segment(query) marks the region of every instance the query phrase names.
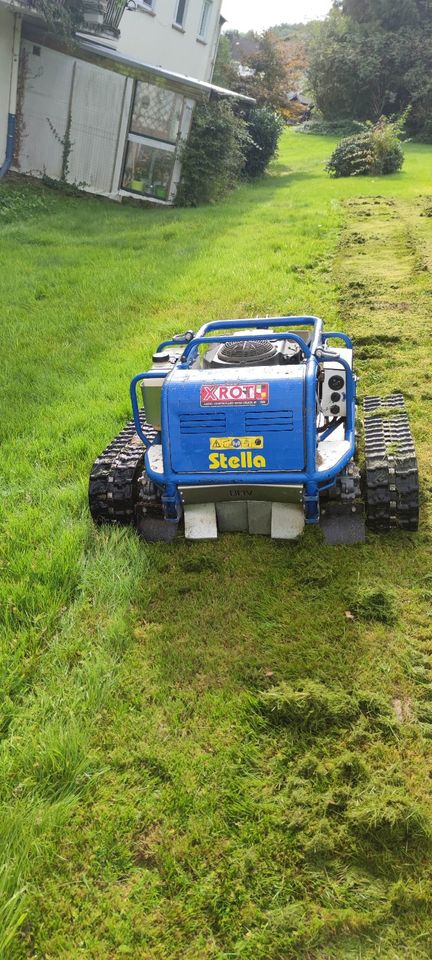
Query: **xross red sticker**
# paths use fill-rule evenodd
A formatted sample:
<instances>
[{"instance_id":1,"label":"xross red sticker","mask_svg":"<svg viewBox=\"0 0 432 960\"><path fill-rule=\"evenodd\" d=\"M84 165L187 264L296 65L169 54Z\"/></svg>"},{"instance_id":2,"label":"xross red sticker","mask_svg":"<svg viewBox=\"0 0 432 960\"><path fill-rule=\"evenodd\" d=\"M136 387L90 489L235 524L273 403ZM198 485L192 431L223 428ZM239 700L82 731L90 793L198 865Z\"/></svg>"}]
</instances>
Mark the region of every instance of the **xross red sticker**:
<instances>
[{"instance_id":1,"label":"xross red sticker","mask_svg":"<svg viewBox=\"0 0 432 960\"><path fill-rule=\"evenodd\" d=\"M209 405L236 405L267 404L269 399L269 383L237 383L235 384L220 384L210 385L208 384L201 386L200 397L200 403L202 406Z\"/></svg>"}]
</instances>

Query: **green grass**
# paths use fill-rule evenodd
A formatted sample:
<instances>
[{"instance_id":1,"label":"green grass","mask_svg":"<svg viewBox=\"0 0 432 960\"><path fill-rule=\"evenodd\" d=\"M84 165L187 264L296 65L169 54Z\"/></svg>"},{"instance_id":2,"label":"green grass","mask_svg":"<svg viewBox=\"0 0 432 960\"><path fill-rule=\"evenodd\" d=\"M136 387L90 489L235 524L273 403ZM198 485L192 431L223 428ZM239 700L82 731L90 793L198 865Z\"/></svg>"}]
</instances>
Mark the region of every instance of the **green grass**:
<instances>
[{"instance_id":1,"label":"green grass","mask_svg":"<svg viewBox=\"0 0 432 960\"><path fill-rule=\"evenodd\" d=\"M428 958L432 955L431 890L432 805L430 797L432 714L431 634L430 407L432 396L428 335L432 286L431 147L408 144L404 172L379 180L330 180L322 168L334 141L291 134L285 136L279 160L260 183L242 188L217 207L194 210L146 210L62 195L19 181L0 185L2 330L2 632L0 791L0 956L6 958L178 960L324 960ZM213 318L315 312L356 338L360 393L405 391L422 466L422 523L419 535L370 537L364 546L327 548L313 528L295 545L226 534L216 543L145 547L130 530L94 529L85 502L91 461L129 417L128 380L147 363L158 340Z\"/></svg>"}]
</instances>

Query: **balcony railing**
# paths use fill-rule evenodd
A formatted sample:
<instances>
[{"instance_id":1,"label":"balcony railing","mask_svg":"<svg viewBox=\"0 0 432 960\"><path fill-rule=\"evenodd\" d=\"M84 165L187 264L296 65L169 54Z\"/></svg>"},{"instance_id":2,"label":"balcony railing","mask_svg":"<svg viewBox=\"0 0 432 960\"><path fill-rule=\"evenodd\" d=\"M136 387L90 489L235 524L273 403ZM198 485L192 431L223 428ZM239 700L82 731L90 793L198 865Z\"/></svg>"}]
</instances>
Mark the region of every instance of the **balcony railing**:
<instances>
[{"instance_id":1,"label":"balcony railing","mask_svg":"<svg viewBox=\"0 0 432 960\"><path fill-rule=\"evenodd\" d=\"M83 6L84 14L83 26L87 32L118 37L120 33L119 26L125 9L126 3L122 0L84 0Z\"/></svg>"},{"instance_id":2,"label":"balcony railing","mask_svg":"<svg viewBox=\"0 0 432 960\"><path fill-rule=\"evenodd\" d=\"M18 0L20 5L44 18L51 25L58 23L61 30L62 25L72 23L76 29L81 30L96 37L117 38L120 34L120 24L126 5L126 0L83 0L80 6L82 13L77 19L77 4L72 0Z\"/></svg>"}]
</instances>

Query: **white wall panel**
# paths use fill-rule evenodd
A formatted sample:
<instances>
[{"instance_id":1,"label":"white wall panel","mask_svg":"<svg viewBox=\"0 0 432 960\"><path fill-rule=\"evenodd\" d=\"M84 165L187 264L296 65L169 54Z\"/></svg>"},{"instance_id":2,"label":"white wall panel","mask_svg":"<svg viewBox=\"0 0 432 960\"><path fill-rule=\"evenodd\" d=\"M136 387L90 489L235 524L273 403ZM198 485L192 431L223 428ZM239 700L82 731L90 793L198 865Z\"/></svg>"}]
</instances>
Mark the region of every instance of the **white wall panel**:
<instances>
[{"instance_id":1,"label":"white wall panel","mask_svg":"<svg viewBox=\"0 0 432 960\"><path fill-rule=\"evenodd\" d=\"M50 177L59 179L62 173L63 141L66 130L74 60L63 54L45 47L35 45L30 41L23 41L25 81L22 110L23 128L19 161L19 171L39 175L45 173Z\"/></svg>"},{"instance_id":2,"label":"white wall panel","mask_svg":"<svg viewBox=\"0 0 432 960\"><path fill-rule=\"evenodd\" d=\"M71 120L70 135L72 146L70 155L68 179L100 193L109 193L116 190L118 183L112 183L119 143L119 132L124 111L129 104L124 103L128 78L77 59L76 63L71 106Z\"/></svg>"},{"instance_id":3,"label":"white wall panel","mask_svg":"<svg viewBox=\"0 0 432 960\"><path fill-rule=\"evenodd\" d=\"M36 46L28 40L23 42L25 72L23 106L23 134L21 140L20 171L40 176L44 173L56 180L62 177L64 145L70 117L69 131L70 149L68 159L67 180L97 193L117 194L120 173L119 160L123 151L132 87L132 82L126 77L42 46Z\"/></svg>"}]
</instances>

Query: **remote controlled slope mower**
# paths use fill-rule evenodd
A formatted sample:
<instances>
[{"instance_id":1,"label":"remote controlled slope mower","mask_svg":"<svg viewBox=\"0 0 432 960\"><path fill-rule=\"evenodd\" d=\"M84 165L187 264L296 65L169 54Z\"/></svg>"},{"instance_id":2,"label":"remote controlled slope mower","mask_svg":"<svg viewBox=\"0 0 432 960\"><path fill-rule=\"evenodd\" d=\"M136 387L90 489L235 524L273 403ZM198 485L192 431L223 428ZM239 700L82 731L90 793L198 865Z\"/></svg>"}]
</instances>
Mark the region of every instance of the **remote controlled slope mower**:
<instances>
[{"instance_id":1,"label":"remote controlled slope mower","mask_svg":"<svg viewBox=\"0 0 432 960\"><path fill-rule=\"evenodd\" d=\"M285 539L297 538L306 524L320 523L328 543L353 543L364 539L366 522L373 530L418 529L418 475L415 451L402 395L368 397L364 402L364 470L361 474L356 462L356 379L352 367L352 342L345 333L323 332L323 321L314 317L284 317L268 319L220 321L205 324L195 335L191 330L159 345L150 370L134 377L131 383L133 419L96 460L90 478L90 509L95 522L134 524L144 540L172 540L182 519L186 538L215 538L219 531L241 531ZM138 403L137 390L142 393L143 407Z\"/></svg>"}]
</instances>

